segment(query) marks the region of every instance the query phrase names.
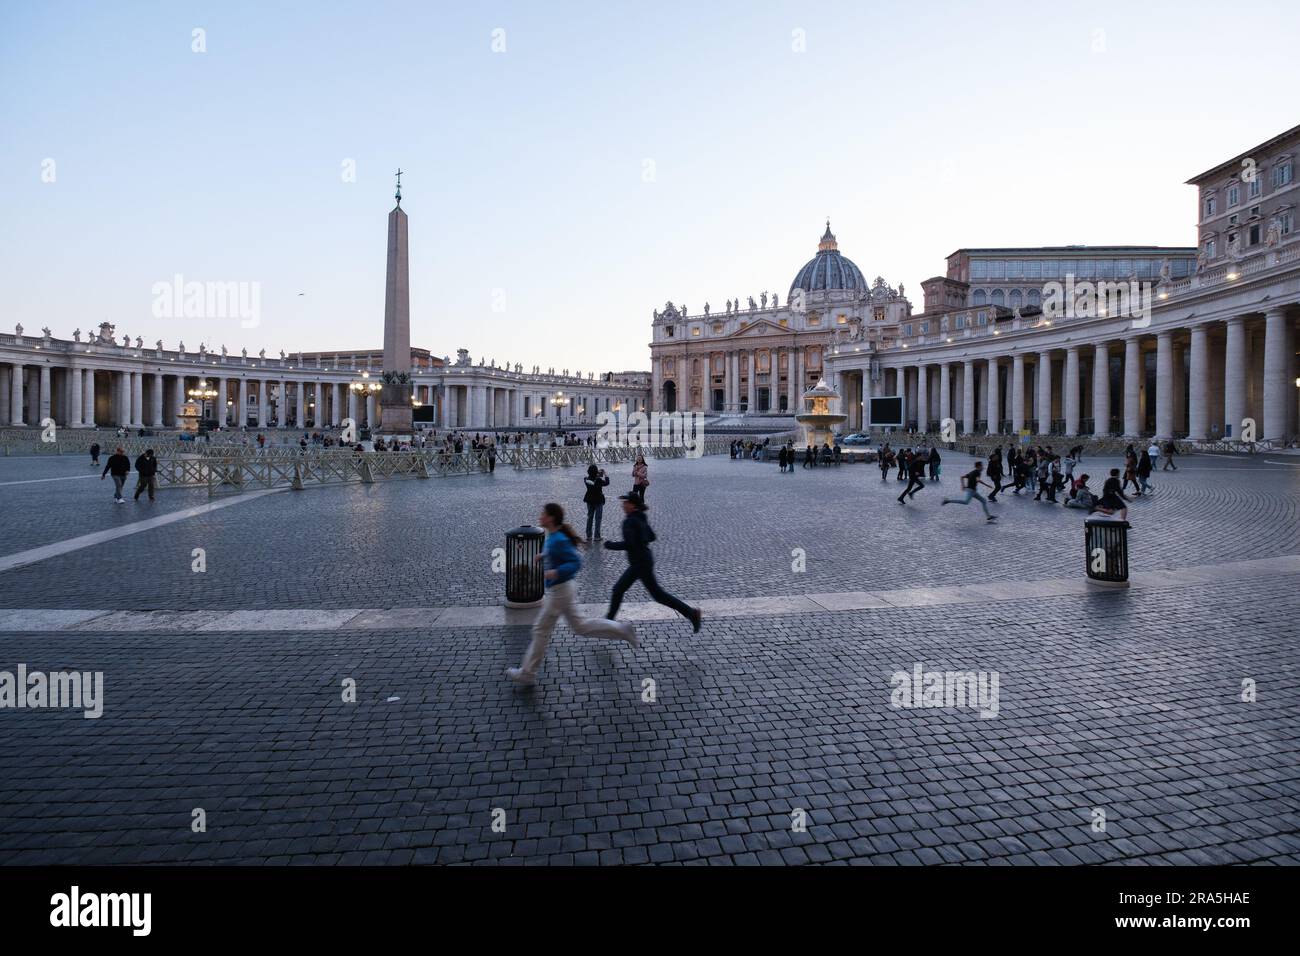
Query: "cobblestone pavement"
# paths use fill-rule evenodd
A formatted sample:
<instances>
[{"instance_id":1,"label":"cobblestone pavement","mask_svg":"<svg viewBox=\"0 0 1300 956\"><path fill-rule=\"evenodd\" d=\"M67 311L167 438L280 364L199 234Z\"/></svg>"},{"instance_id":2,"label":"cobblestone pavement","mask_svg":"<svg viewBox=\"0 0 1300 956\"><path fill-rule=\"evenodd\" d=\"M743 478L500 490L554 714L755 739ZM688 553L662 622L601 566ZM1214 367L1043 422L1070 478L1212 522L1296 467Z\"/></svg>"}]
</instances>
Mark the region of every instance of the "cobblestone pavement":
<instances>
[{"instance_id":1,"label":"cobblestone pavement","mask_svg":"<svg viewBox=\"0 0 1300 956\"><path fill-rule=\"evenodd\" d=\"M692 640L668 624L643 625L641 651L559 635L537 688L521 692L500 678L527 640L525 628L313 635L61 635L55 645L38 635L4 638L5 656L35 669L80 668L105 672L104 716L94 721L68 711L5 711L0 766L0 857L10 863L286 862L707 863L1211 863L1300 861L1300 743L1294 627L1296 574L1248 590L1224 586L1062 599L1020 607L873 611L726 622ZM893 709L889 675L922 667L999 672L998 716L984 720L972 709ZM1241 701L1242 679L1257 680L1257 702ZM357 703L340 699L344 678L357 680ZM191 833L192 812L206 812L207 833ZM791 830L797 810L807 812L807 833ZM504 810L505 832L492 831L495 808ZM655 681L653 703L643 698L646 679Z\"/></svg>"},{"instance_id":2,"label":"cobblestone pavement","mask_svg":"<svg viewBox=\"0 0 1300 956\"><path fill-rule=\"evenodd\" d=\"M519 691L501 677L528 640L524 626L293 631L0 633L0 670L104 672L104 716L59 709L0 709L0 863L806 863L1300 863L1300 655L1296 654L1299 575L1283 562L1255 579L967 604L713 619L697 639L677 620L640 623L641 650L578 638L559 628L538 687ZM275 494L0 573L0 605L12 608L371 608L497 603L502 582L487 567L501 528L531 519L540 500L578 501L576 469ZM774 466L717 459L652 464L651 502L665 584L685 595L717 598L1042 579L1080 572L1078 514L1019 499L999 504L1002 521L989 527L973 508L940 508L928 488L907 508L894 503L898 487L864 466L780 475ZM1175 568L1297 553L1297 467L1263 460L1193 459L1134 509L1133 564L1140 569ZM89 471L84 461L0 459L0 525L6 554L140 519L91 481L2 484ZM998 673L996 717L969 707L893 708L890 676L922 670ZM622 557L603 554L582 572L581 599L601 601ZM169 492L168 509L204 503L207 495ZM790 549L808 549L808 573L790 573ZM207 548L208 572L190 572L191 548ZM949 456L944 486L955 488L961 458ZM194 809L206 812L207 832L191 832ZM356 703L342 701L346 679L356 680ZM1243 681L1254 681L1256 700L1243 702Z\"/></svg>"},{"instance_id":3,"label":"cobblestone pavement","mask_svg":"<svg viewBox=\"0 0 1300 956\"><path fill-rule=\"evenodd\" d=\"M580 469L527 472L501 468L493 475L282 492L3 573L0 606L141 609L406 607L497 604L503 593L502 575L492 573L492 553L508 528L535 521L542 502L558 499L578 525L585 517ZM942 494L955 494L966 456L948 455L940 488L928 487L905 507L894 501L902 487L866 464L779 474L776 465L716 458L653 462L649 497L659 575L664 586L688 599L946 585L966 580L1010 581L1078 574L1082 558L1081 512L1004 494L994 506L1000 522L986 526L976 506L940 508ZM1142 569L1163 569L1300 552L1300 465L1199 457L1156 477L1156 494L1130 509L1132 565ZM6 554L161 513L207 502L206 492L166 491L155 504L114 505L105 482L73 481L0 486L0 537ZM578 584L581 601L602 601L626 565L622 555L595 549ZM80 474L85 462L66 459L36 462L58 473ZM605 517L606 536L617 537L621 514L612 493ZM196 546L206 550L207 572L193 574L190 555ZM630 469L615 471L614 495L630 488ZM806 553L806 573L792 572L795 548ZM0 459L0 482L8 480L15 459ZM1088 472L1103 476L1108 462L1084 461ZM112 564L112 588L94 586Z\"/></svg>"}]
</instances>

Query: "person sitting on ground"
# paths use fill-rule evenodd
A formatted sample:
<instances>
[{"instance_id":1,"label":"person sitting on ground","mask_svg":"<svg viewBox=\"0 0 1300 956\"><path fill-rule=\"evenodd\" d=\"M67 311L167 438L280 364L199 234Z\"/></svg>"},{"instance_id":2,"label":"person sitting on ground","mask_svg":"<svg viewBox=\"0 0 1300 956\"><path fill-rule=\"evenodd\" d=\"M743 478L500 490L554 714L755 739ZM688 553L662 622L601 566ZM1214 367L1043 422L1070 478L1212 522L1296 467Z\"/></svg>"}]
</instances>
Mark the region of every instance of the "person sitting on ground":
<instances>
[{"instance_id":1,"label":"person sitting on ground","mask_svg":"<svg viewBox=\"0 0 1300 956\"><path fill-rule=\"evenodd\" d=\"M1067 508L1077 508L1084 509L1091 513L1096 505L1097 498L1088 487L1089 476L1083 473L1079 478L1072 481L1068 494L1062 505Z\"/></svg>"}]
</instances>

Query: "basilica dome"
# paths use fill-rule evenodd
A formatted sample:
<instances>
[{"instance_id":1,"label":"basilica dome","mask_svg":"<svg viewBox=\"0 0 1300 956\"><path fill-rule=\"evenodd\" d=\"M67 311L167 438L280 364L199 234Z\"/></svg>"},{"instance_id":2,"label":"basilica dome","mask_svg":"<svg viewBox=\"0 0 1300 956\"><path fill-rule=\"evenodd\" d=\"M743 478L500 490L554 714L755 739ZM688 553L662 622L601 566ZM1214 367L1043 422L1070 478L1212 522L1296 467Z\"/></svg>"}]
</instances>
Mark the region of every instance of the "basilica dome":
<instances>
[{"instance_id":1,"label":"basilica dome","mask_svg":"<svg viewBox=\"0 0 1300 956\"><path fill-rule=\"evenodd\" d=\"M839 290L866 291L868 287L862 273L855 263L840 253L834 236L827 220L827 228L820 241L817 255L801 268L789 290L801 289L808 291L835 291Z\"/></svg>"}]
</instances>

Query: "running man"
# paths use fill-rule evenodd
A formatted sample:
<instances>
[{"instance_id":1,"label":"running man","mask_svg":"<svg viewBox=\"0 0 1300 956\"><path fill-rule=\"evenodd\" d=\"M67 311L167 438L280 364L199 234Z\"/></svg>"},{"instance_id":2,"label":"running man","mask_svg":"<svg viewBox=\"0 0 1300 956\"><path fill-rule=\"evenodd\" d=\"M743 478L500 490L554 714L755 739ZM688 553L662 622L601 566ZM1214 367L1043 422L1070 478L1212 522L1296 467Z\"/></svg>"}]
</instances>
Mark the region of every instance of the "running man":
<instances>
[{"instance_id":1,"label":"running man","mask_svg":"<svg viewBox=\"0 0 1300 956\"><path fill-rule=\"evenodd\" d=\"M655 601L677 611L690 621L694 632L699 633L702 617L700 609L691 607L663 589L655 577L653 557L648 545L657 539L645 516L646 506L639 495L632 493L620 496L625 517L622 526L623 542L604 541L604 547L609 550L626 551L630 565L614 586L606 618L612 621L616 618L623 597L632 584L640 580Z\"/></svg>"},{"instance_id":2,"label":"running man","mask_svg":"<svg viewBox=\"0 0 1300 956\"><path fill-rule=\"evenodd\" d=\"M901 495L897 499L900 504L906 504L906 499L913 498L917 490L925 489L924 477L926 468L926 461L919 453L912 456L908 464L908 470L909 482Z\"/></svg>"},{"instance_id":3,"label":"running man","mask_svg":"<svg viewBox=\"0 0 1300 956\"><path fill-rule=\"evenodd\" d=\"M978 491L979 485L993 486L982 480L983 462L977 460L972 471L962 477L965 494L962 499L952 499L945 497L940 504L945 505L953 503L966 505L973 499L979 501L986 517L986 521L996 521L996 516L989 513L986 500Z\"/></svg>"}]
</instances>

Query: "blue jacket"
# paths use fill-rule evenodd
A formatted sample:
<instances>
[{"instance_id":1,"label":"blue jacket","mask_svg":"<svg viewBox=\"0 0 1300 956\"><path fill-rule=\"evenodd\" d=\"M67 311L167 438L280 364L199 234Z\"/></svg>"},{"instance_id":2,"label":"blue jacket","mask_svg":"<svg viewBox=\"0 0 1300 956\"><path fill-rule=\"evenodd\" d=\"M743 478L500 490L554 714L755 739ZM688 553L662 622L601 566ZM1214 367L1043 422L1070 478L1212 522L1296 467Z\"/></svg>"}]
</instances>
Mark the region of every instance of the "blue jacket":
<instances>
[{"instance_id":1,"label":"blue jacket","mask_svg":"<svg viewBox=\"0 0 1300 956\"><path fill-rule=\"evenodd\" d=\"M568 581L575 577L581 567L581 560L579 552L568 536L558 530L547 534L543 551L545 569L557 571L557 578L546 580L545 586L548 587Z\"/></svg>"}]
</instances>

